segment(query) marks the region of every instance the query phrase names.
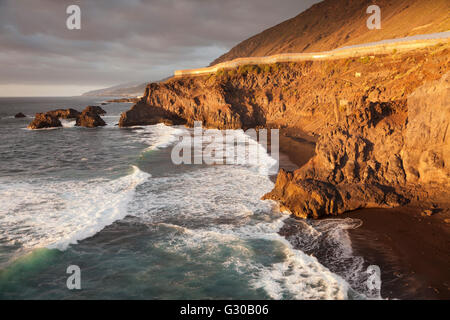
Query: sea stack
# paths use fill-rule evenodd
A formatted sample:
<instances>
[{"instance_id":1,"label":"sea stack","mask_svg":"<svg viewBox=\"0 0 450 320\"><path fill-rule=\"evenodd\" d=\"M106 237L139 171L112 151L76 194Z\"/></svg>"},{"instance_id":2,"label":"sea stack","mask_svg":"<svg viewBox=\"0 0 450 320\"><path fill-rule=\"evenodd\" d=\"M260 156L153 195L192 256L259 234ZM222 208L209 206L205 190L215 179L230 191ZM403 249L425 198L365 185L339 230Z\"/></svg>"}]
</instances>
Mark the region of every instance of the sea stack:
<instances>
[{"instance_id":1,"label":"sea stack","mask_svg":"<svg viewBox=\"0 0 450 320\"><path fill-rule=\"evenodd\" d=\"M51 128L62 127L62 125L59 119L59 118L52 114L46 113L36 113L35 117L31 123L28 126L29 129L36 129Z\"/></svg>"},{"instance_id":2,"label":"sea stack","mask_svg":"<svg viewBox=\"0 0 450 320\"><path fill-rule=\"evenodd\" d=\"M88 127L91 128L101 126L106 126L106 124L102 118L100 117L98 113L91 111L92 110L87 108L89 108L88 106L81 114L77 119L75 125L78 126Z\"/></svg>"}]
</instances>

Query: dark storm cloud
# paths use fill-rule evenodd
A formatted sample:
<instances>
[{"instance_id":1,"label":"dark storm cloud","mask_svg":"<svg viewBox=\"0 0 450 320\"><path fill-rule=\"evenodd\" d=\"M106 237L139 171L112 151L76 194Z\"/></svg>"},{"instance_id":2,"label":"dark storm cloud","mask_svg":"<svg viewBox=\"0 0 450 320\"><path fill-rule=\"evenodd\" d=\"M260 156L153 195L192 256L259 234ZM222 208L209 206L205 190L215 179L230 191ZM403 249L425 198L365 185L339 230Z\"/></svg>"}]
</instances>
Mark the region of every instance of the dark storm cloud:
<instances>
[{"instance_id":1,"label":"dark storm cloud","mask_svg":"<svg viewBox=\"0 0 450 320\"><path fill-rule=\"evenodd\" d=\"M264 29L296 15L318 1L314 0L170 0L87 0L83 1L41 0L0 0L0 85L9 84L28 84L107 85L136 80L141 81L156 80L171 74L174 69L204 66L239 42ZM82 30L67 30L66 25L66 7L71 4L78 4L81 9Z\"/></svg>"}]
</instances>

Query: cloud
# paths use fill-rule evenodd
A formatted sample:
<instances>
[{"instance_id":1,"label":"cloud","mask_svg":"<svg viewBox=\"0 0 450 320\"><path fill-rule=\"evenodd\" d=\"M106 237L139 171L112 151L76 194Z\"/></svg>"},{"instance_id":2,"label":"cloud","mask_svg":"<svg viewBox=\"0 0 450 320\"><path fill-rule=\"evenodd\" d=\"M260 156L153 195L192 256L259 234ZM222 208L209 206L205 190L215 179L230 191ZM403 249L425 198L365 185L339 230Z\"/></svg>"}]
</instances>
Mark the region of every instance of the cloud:
<instances>
[{"instance_id":1,"label":"cloud","mask_svg":"<svg viewBox=\"0 0 450 320\"><path fill-rule=\"evenodd\" d=\"M219 0L68 0L0 0L0 91L2 85L43 85L94 86L101 87L131 81L150 81L160 79L172 74L175 69L205 66L239 42L256 33L296 15L318 1L314 0ZM66 7L75 3L81 7L81 30L67 30L66 25Z\"/></svg>"}]
</instances>

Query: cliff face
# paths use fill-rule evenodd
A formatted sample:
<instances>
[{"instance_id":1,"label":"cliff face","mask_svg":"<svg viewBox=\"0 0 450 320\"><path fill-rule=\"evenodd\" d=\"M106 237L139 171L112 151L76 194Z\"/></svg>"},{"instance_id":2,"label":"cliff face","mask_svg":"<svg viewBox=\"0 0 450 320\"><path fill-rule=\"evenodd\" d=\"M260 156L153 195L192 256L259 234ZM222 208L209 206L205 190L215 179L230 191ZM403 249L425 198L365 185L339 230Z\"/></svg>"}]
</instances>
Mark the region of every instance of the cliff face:
<instances>
[{"instance_id":1,"label":"cliff face","mask_svg":"<svg viewBox=\"0 0 450 320\"><path fill-rule=\"evenodd\" d=\"M351 45L429 33L442 32L450 30L450 19L448 15L450 4L447 0L434 0L430 1L416 0L326 0L315 5L293 18L283 22L256 35L238 44L227 53L215 60L211 65L241 57L252 57L272 55L278 53L291 53L328 51L339 47ZM366 21L369 16L366 12L367 7L373 4L377 5L381 8L382 30L369 30L366 26Z\"/></svg>"},{"instance_id":2,"label":"cliff face","mask_svg":"<svg viewBox=\"0 0 450 320\"><path fill-rule=\"evenodd\" d=\"M413 183L440 184L450 187L450 94L450 76L448 73L440 79L427 83L415 90L408 98L408 121L404 135L404 143L403 148L400 153L403 158L407 181Z\"/></svg>"},{"instance_id":3,"label":"cliff face","mask_svg":"<svg viewBox=\"0 0 450 320\"><path fill-rule=\"evenodd\" d=\"M236 70L220 71L216 74L202 77L173 79L164 83L148 85L143 99L121 117L120 126L161 122L193 124L196 120L202 121L205 126L218 128L279 127L298 128L318 137L315 156L304 166L293 172L280 171L274 190L264 198L277 200L284 208L301 217L318 217L366 207L391 207L405 204L411 201L429 201L448 198L449 172L449 142L448 133L450 104L448 99L449 43L429 48L388 55L327 61L322 61L240 67Z\"/></svg>"},{"instance_id":4,"label":"cliff face","mask_svg":"<svg viewBox=\"0 0 450 320\"><path fill-rule=\"evenodd\" d=\"M202 121L205 126L215 127L220 129L231 128L241 128L245 124L240 120L239 107L233 108L231 104L227 102L227 95L220 83L213 81L206 81L199 79L182 79L175 81L169 81L165 83L153 83L147 86L145 93L142 99L128 111L122 114L119 122L119 126L126 126L144 124L153 124L161 122L168 124L185 124L193 126L194 121Z\"/></svg>"}]
</instances>

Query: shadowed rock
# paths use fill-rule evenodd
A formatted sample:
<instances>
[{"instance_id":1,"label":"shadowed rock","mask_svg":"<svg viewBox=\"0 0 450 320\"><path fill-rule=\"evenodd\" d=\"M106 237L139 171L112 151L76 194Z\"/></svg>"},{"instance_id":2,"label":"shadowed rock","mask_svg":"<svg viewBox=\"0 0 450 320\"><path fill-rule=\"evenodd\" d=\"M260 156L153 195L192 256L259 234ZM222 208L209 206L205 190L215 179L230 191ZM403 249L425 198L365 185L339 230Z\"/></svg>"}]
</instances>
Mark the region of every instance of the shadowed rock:
<instances>
[{"instance_id":1,"label":"shadowed rock","mask_svg":"<svg viewBox=\"0 0 450 320\"><path fill-rule=\"evenodd\" d=\"M85 109L77 119L75 125L78 126L88 127L91 128L101 126L106 126L106 124L102 118L100 117L98 113L90 111Z\"/></svg>"},{"instance_id":2,"label":"shadowed rock","mask_svg":"<svg viewBox=\"0 0 450 320\"><path fill-rule=\"evenodd\" d=\"M50 111L45 114L48 114L54 116L61 119L76 119L80 114L80 112L74 109L70 108L68 109L59 109Z\"/></svg>"},{"instance_id":3,"label":"shadowed rock","mask_svg":"<svg viewBox=\"0 0 450 320\"><path fill-rule=\"evenodd\" d=\"M35 117L31 123L28 126L29 129L38 129L47 128L62 127L62 125L59 119L59 118L52 114L46 113L36 113Z\"/></svg>"},{"instance_id":4,"label":"shadowed rock","mask_svg":"<svg viewBox=\"0 0 450 320\"><path fill-rule=\"evenodd\" d=\"M59 119L76 119L76 126L90 127L105 126L106 124L99 114L104 114L107 112L98 106L87 106L82 113L74 109L60 109L54 110L44 113L38 113L35 118L30 124L27 128L34 129L57 127L61 127L62 125Z\"/></svg>"},{"instance_id":5,"label":"shadowed rock","mask_svg":"<svg viewBox=\"0 0 450 320\"><path fill-rule=\"evenodd\" d=\"M138 125L152 125L160 123L163 123L167 125L179 125L187 123L185 120L167 110L156 106L150 107L142 103L138 103L130 110L122 113L121 117L119 121L119 126L124 127Z\"/></svg>"},{"instance_id":6,"label":"shadowed rock","mask_svg":"<svg viewBox=\"0 0 450 320\"><path fill-rule=\"evenodd\" d=\"M95 114L101 115L105 115L106 113L106 111L99 106L88 106L82 111L84 112L97 113Z\"/></svg>"},{"instance_id":7,"label":"shadowed rock","mask_svg":"<svg viewBox=\"0 0 450 320\"><path fill-rule=\"evenodd\" d=\"M18 113L13 117L18 118L24 118L27 116L21 112Z\"/></svg>"}]
</instances>

